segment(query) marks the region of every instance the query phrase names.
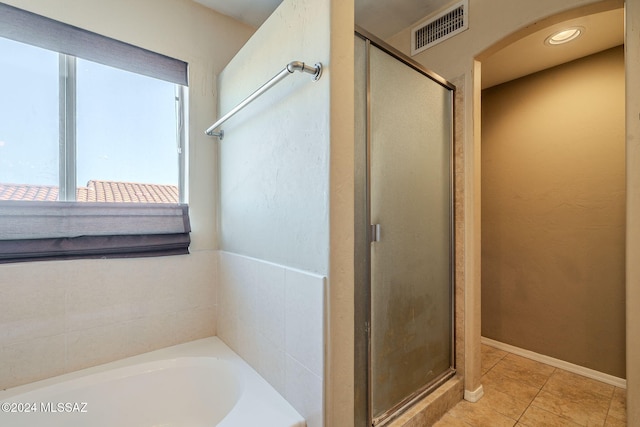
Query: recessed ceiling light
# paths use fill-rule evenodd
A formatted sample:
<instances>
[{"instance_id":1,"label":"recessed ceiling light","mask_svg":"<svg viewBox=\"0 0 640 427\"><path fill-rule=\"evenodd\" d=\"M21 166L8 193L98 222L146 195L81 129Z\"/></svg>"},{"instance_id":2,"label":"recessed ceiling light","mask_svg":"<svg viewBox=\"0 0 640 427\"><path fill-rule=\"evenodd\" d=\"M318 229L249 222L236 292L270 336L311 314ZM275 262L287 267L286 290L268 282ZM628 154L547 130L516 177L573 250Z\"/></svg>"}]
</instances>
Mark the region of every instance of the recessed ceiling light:
<instances>
[{"instance_id":1,"label":"recessed ceiling light","mask_svg":"<svg viewBox=\"0 0 640 427\"><path fill-rule=\"evenodd\" d=\"M556 32L545 39L545 44L552 45L558 45L566 43L575 39L581 35L584 30L584 27L572 27Z\"/></svg>"}]
</instances>

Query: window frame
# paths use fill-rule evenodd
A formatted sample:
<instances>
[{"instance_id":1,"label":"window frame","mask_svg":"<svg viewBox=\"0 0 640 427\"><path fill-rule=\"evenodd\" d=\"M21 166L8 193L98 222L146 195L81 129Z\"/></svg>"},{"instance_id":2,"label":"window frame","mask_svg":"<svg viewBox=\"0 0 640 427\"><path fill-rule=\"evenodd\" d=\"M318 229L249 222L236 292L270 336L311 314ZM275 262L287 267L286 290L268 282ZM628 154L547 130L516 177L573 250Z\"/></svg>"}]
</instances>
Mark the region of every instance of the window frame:
<instances>
[{"instance_id":1,"label":"window frame","mask_svg":"<svg viewBox=\"0 0 640 427\"><path fill-rule=\"evenodd\" d=\"M59 171L58 177L59 201L76 201L77 193L77 140L76 136L77 102L77 57L58 52L59 58ZM175 83L176 136L178 171L178 186L179 203L187 203L186 188L186 130L184 125L185 121L185 86Z\"/></svg>"}]
</instances>

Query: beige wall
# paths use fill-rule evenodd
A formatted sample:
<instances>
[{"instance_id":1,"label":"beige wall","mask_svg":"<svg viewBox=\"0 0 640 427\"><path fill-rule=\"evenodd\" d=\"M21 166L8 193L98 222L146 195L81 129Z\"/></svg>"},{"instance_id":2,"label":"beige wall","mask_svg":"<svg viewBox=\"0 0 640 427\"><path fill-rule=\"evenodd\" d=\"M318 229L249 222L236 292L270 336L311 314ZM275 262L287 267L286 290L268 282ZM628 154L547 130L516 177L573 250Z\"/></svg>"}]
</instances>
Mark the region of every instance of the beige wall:
<instances>
[{"instance_id":1,"label":"beige wall","mask_svg":"<svg viewBox=\"0 0 640 427\"><path fill-rule=\"evenodd\" d=\"M329 90L332 74L329 68L329 0L302 0L293 5L286 0L257 31L219 76L220 112L227 112L294 60L303 61L312 65L320 61L326 68L320 80L314 82L309 74L295 73L283 80L222 126L225 132L224 140L220 142L220 245L223 250L321 274L327 275L329 250L328 241L328 218L329 116Z\"/></svg>"},{"instance_id":2,"label":"beige wall","mask_svg":"<svg viewBox=\"0 0 640 427\"><path fill-rule=\"evenodd\" d=\"M88 260L24 263L0 265L0 388L12 386L169 345L216 334L216 292L214 280L216 273L216 144L202 133L216 117L216 76L255 30L188 0L85 0L81 1L69 0L9 0L5 3L189 62L189 166L190 210L192 229L192 255L156 258L117 260Z\"/></svg>"},{"instance_id":3,"label":"beige wall","mask_svg":"<svg viewBox=\"0 0 640 427\"><path fill-rule=\"evenodd\" d=\"M622 378L625 378L625 290L624 277L625 206L624 65L623 46L485 90L482 94L482 335L489 338Z\"/></svg>"},{"instance_id":4,"label":"beige wall","mask_svg":"<svg viewBox=\"0 0 640 427\"><path fill-rule=\"evenodd\" d=\"M626 35L625 39L626 83L626 124L627 146L627 205L626 260L626 288L627 318L626 322L627 370L627 426L640 425L640 262L640 205L640 95L640 27L640 2L634 0L626 2Z\"/></svg>"},{"instance_id":5,"label":"beige wall","mask_svg":"<svg viewBox=\"0 0 640 427\"><path fill-rule=\"evenodd\" d=\"M354 100L355 96L354 81L354 0L332 0L330 23L330 65L332 72L332 82L330 90L330 130L329 207L330 224L329 229L329 285L327 289L325 326L327 344L325 348L326 366L326 401L326 427L338 427L354 425L354 281L354 257L355 131Z\"/></svg>"}]
</instances>

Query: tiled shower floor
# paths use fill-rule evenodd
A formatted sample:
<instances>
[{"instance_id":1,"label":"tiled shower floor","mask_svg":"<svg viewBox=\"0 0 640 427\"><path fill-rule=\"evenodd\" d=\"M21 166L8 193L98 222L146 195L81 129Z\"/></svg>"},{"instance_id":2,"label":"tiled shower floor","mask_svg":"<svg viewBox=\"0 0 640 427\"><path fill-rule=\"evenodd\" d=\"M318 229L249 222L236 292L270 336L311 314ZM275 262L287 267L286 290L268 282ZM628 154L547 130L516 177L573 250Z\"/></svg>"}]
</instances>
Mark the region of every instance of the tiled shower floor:
<instances>
[{"instance_id":1,"label":"tiled shower floor","mask_svg":"<svg viewBox=\"0 0 640 427\"><path fill-rule=\"evenodd\" d=\"M461 401L438 421L434 427L496 427L509 426L544 427L601 426L612 427L625 426L626 415L625 402L626 395L625 390L497 349L483 344L482 349L482 364L484 397L477 403Z\"/></svg>"}]
</instances>

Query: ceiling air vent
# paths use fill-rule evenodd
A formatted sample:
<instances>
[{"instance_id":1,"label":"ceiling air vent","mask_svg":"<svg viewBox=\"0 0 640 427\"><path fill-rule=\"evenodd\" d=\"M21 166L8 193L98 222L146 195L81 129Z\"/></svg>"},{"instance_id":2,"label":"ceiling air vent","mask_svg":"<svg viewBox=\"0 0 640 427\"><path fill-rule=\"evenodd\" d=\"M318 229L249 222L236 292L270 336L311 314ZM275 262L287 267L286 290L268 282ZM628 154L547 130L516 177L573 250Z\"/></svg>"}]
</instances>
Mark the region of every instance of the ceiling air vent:
<instances>
[{"instance_id":1,"label":"ceiling air vent","mask_svg":"<svg viewBox=\"0 0 640 427\"><path fill-rule=\"evenodd\" d=\"M412 29L412 41L411 52L412 56L461 32L468 28L468 0L462 0Z\"/></svg>"}]
</instances>

